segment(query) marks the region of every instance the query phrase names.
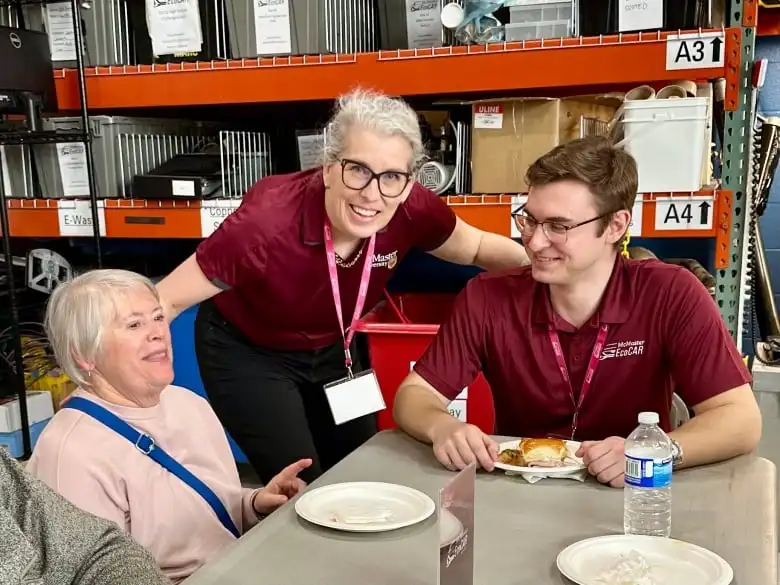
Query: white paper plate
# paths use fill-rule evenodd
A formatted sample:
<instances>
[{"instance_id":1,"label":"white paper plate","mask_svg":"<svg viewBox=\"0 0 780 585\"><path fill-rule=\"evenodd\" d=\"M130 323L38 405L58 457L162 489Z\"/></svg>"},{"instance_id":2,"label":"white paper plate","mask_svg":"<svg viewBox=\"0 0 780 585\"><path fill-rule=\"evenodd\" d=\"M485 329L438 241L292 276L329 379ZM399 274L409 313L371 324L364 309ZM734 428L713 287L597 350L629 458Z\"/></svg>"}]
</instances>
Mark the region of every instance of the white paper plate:
<instances>
[{"instance_id":1,"label":"white paper plate","mask_svg":"<svg viewBox=\"0 0 780 585\"><path fill-rule=\"evenodd\" d=\"M461 522L453 513L446 509L442 509L440 515L439 521L440 543L440 547L444 547L448 546L457 540L463 532L464 528Z\"/></svg>"},{"instance_id":2,"label":"white paper plate","mask_svg":"<svg viewBox=\"0 0 780 585\"><path fill-rule=\"evenodd\" d=\"M646 559L652 568L652 576L659 585L729 585L733 579L733 571L729 564L713 552L695 545L674 539L645 536L612 535L583 540L564 549L557 557L557 565L561 573L570 580L579 585L600 585L599 577L619 562L621 555L627 555L634 551Z\"/></svg>"},{"instance_id":3,"label":"white paper plate","mask_svg":"<svg viewBox=\"0 0 780 585\"><path fill-rule=\"evenodd\" d=\"M560 467L552 468L526 467L510 465L499 462L495 463L496 468L506 471L530 474L542 474L546 476L565 475L584 469L586 467L582 460L574 455L578 449L581 443L574 441L566 441L570 456L575 463ZM518 447L520 440L514 440L499 444L499 454L506 449L514 449Z\"/></svg>"},{"instance_id":4,"label":"white paper plate","mask_svg":"<svg viewBox=\"0 0 780 585\"><path fill-rule=\"evenodd\" d=\"M380 532L394 530L424 521L435 511L435 502L422 492L402 485L374 482L354 482L324 486L304 493L296 500L295 509L299 516L312 523L337 530L353 532Z\"/></svg>"}]
</instances>

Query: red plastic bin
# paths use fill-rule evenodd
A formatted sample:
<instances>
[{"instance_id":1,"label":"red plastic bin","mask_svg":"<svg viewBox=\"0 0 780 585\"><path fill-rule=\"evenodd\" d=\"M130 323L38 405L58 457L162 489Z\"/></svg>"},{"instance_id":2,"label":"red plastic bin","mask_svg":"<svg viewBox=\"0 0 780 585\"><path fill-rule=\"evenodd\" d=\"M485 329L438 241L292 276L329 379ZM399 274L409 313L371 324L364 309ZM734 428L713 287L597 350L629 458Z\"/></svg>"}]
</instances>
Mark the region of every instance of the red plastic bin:
<instances>
[{"instance_id":1,"label":"red plastic bin","mask_svg":"<svg viewBox=\"0 0 780 585\"><path fill-rule=\"evenodd\" d=\"M392 416L394 398L399 385L409 373L413 365L423 354L438 331L440 325L449 315L455 296L439 294L407 294L390 297L378 305L357 324L355 330L366 334L371 362L388 408L379 413L379 430L388 430L396 426ZM465 410L465 420L487 433L493 433L495 416L491 391L481 373L465 390L466 396L452 401L450 411L462 420Z\"/></svg>"}]
</instances>

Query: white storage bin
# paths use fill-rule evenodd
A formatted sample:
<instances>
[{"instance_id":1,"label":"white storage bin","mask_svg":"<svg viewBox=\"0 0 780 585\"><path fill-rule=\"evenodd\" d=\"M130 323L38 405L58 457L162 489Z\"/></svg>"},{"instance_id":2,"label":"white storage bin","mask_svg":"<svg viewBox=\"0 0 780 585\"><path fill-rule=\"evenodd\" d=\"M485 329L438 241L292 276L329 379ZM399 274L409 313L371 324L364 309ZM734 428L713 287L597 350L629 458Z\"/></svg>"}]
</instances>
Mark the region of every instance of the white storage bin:
<instances>
[{"instance_id":1,"label":"white storage bin","mask_svg":"<svg viewBox=\"0 0 780 585\"><path fill-rule=\"evenodd\" d=\"M21 457L23 453L23 443L21 429L21 416L18 398L14 397L0 401L0 448L7 448L13 457ZM53 401L50 393L45 391L27 392L28 419L30 428L31 445L33 449L39 436L54 414Z\"/></svg>"},{"instance_id":2,"label":"white storage bin","mask_svg":"<svg viewBox=\"0 0 780 585\"><path fill-rule=\"evenodd\" d=\"M545 22L565 20L573 20L574 10L574 6L572 0L554 0L554 1L541 3L535 2L531 4L514 6L510 7L510 23L514 24L516 23Z\"/></svg>"},{"instance_id":3,"label":"white storage bin","mask_svg":"<svg viewBox=\"0 0 780 585\"><path fill-rule=\"evenodd\" d=\"M518 23L512 23L505 25L505 40L508 42L515 42L554 38L565 38L573 35L572 21L542 22L524 24Z\"/></svg>"},{"instance_id":4,"label":"white storage bin","mask_svg":"<svg viewBox=\"0 0 780 585\"><path fill-rule=\"evenodd\" d=\"M672 99L628 101L624 103L622 121L624 133L623 143L625 148L637 161L640 193L661 192L685 192L698 191L701 187L701 178L704 153L705 130L709 113L709 100L705 98L688 98L684 99Z\"/></svg>"}]
</instances>

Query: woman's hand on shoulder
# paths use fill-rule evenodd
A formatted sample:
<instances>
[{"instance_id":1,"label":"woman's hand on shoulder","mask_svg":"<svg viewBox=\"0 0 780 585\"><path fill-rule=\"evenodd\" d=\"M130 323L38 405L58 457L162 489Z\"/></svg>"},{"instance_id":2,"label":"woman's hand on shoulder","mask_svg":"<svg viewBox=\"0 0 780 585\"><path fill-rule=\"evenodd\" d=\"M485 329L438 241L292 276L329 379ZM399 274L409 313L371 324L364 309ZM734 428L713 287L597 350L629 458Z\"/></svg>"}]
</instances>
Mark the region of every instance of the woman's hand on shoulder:
<instances>
[{"instance_id":1,"label":"woman's hand on shoulder","mask_svg":"<svg viewBox=\"0 0 780 585\"><path fill-rule=\"evenodd\" d=\"M252 501L253 508L258 515L264 515L269 514L285 504L292 498L305 489L306 483L298 477L301 472L313 464L311 459L302 459L288 466L277 475L263 488L257 491Z\"/></svg>"}]
</instances>

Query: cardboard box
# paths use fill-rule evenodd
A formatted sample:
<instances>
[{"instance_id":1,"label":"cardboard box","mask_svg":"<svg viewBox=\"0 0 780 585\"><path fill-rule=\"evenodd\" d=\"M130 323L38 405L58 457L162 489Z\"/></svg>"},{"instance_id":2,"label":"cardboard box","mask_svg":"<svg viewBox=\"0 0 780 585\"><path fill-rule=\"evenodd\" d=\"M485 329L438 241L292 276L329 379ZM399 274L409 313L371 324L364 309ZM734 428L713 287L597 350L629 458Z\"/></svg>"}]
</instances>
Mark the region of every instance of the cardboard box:
<instances>
[{"instance_id":1,"label":"cardboard box","mask_svg":"<svg viewBox=\"0 0 780 585\"><path fill-rule=\"evenodd\" d=\"M529 166L538 158L560 144L576 139L580 134L580 118L585 116L609 123L621 102L613 96L582 96L571 98L515 98L479 101L472 104L472 142L471 153L472 175L472 192L477 194L492 193L523 193L528 191L524 176Z\"/></svg>"}]
</instances>

